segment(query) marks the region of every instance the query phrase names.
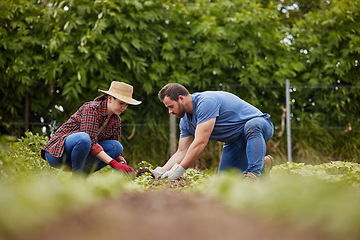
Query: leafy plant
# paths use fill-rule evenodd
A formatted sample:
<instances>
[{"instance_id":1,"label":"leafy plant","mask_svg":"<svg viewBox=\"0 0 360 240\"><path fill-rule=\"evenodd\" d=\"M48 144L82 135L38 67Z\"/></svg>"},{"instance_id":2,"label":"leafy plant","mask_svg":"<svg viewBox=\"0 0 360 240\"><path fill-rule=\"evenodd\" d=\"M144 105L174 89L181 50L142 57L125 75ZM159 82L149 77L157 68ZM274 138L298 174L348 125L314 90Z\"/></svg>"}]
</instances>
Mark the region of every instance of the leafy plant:
<instances>
[{"instance_id":1,"label":"leafy plant","mask_svg":"<svg viewBox=\"0 0 360 240\"><path fill-rule=\"evenodd\" d=\"M359 239L360 233L356 219L360 218L360 209L357 203L360 196L359 187L359 174L358 170L352 170L343 176L343 163L328 165L317 166L292 163L281 165L273 169L271 180L254 182L243 181L243 177L237 172L227 172L220 175L211 177L197 188L201 193L215 197L232 208L262 217L266 221L278 224L287 223L291 222L300 228L304 229L315 228L320 231L333 235L336 238ZM327 174L326 171L320 169L332 169L339 167L339 174ZM351 166L345 163L346 169L359 168L359 164L355 164Z\"/></svg>"},{"instance_id":2,"label":"leafy plant","mask_svg":"<svg viewBox=\"0 0 360 240\"><path fill-rule=\"evenodd\" d=\"M126 177L115 171L101 171L93 174L87 178L52 168L40 157L39 151L47 139L42 136L37 136L27 131L26 136L14 142L0 144L0 210L2 213L0 216L0 239L5 234L18 232L19 227L24 231L29 230L54 218L65 211L69 211L78 206L92 204L107 198L115 196L123 191L140 191L140 188Z\"/></svg>"},{"instance_id":3,"label":"leafy plant","mask_svg":"<svg viewBox=\"0 0 360 240\"><path fill-rule=\"evenodd\" d=\"M188 168L178 182L170 179L154 179L150 173L145 173L135 179L135 182L140 186L145 189L158 189L162 190L168 188L173 188L180 189L185 188L187 189L195 187L202 182L206 175L199 171L192 168ZM138 169L145 169L152 170L155 168L151 164L145 161L143 161L138 164Z\"/></svg>"},{"instance_id":4,"label":"leafy plant","mask_svg":"<svg viewBox=\"0 0 360 240\"><path fill-rule=\"evenodd\" d=\"M2 174L0 178L16 178L25 173L39 172L45 170L51 170L52 168L47 164L45 160L40 157L40 149L44 146L48 139L47 137L35 135L30 132L26 132L26 137L22 137L16 142L5 143L4 149L5 147L9 150L2 153L3 157L2 163L0 166L0 170Z\"/></svg>"},{"instance_id":5,"label":"leafy plant","mask_svg":"<svg viewBox=\"0 0 360 240\"><path fill-rule=\"evenodd\" d=\"M302 163L286 163L278 165L273 168L272 172L276 174L292 174L299 175L305 177L309 177L316 178L322 180L332 183L339 183L348 185L356 187L360 187L360 165L357 163L349 162L333 161L329 163L325 163L317 165L313 165Z\"/></svg>"},{"instance_id":6,"label":"leafy plant","mask_svg":"<svg viewBox=\"0 0 360 240\"><path fill-rule=\"evenodd\" d=\"M242 175L238 171L228 172L216 175L211 171L206 172L188 168L180 182L167 179L157 180L146 174L132 181L117 172L109 170L99 171L86 178L69 173L47 167L47 165L40 157L38 149L46 139L28 132L27 137L15 142L0 145L0 211L4 214L0 214L0 238L5 234L18 232L19 227L26 231L56 217L65 211L70 211L76 207L99 202L105 198L114 197L124 191L138 192L145 191L163 191L169 188L184 191L199 192L216 198L235 209L257 215L268 221L280 223L290 221L305 229L315 227L320 230L338 237L349 239L358 239L360 235L357 221L360 213L358 205L360 182L360 164L352 162L341 162L337 161L316 165L300 163L287 163L274 166L269 180L254 182L245 181ZM144 161L138 164L138 168L146 168L153 169L152 164Z\"/></svg>"}]
</instances>

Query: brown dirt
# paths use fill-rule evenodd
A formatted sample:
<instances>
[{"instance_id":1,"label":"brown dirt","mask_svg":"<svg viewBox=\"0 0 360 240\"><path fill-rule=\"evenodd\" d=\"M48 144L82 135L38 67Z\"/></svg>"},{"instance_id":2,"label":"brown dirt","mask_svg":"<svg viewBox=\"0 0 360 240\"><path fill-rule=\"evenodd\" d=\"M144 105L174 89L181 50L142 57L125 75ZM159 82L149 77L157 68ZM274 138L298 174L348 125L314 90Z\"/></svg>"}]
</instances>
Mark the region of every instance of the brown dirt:
<instances>
[{"instance_id":1,"label":"brown dirt","mask_svg":"<svg viewBox=\"0 0 360 240\"><path fill-rule=\"evenodd\" d=\"M123 193L120 197L113 199L108 199L98 204L65 214L55 221L47 223L34 233L22 233L7 239L16 240L64 240L96 240L101 239L108 240L117 239L135 240L150 239L189 240L193 239L200 240L214 240L251 239L260 240L264 239L271 240L298 240L303 239L309 240L330 239L316 230L300 229L290 224L282 225L266 222L258 217L230 210L218 202L208 197L168 189L161 191L150 191L142 193Z\"/></svg>"},{"instance_id":2,"label":"brown dirt","mask_svg":"<svg viewBox=\"0 0 360 240\"><path fill-rule=\"evenodd\" d=\"M155 177L152 172L148 169L147 168L143 168L141 169L136 173L136 177L139 177L146 173L148 173L152 176L151 177L155 178Z\"/></svg>"}]
</instances>

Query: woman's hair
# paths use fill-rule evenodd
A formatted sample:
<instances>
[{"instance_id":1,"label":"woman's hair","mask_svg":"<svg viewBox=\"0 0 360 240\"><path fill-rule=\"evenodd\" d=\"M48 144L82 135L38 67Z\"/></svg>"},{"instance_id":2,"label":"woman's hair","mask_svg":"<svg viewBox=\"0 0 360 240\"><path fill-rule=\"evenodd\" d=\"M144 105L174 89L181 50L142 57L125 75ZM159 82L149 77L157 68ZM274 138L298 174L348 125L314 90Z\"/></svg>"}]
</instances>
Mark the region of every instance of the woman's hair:
<instances>
[{"instance_id":1,"label":"woman's hair","mask_svg":"<svg viewBox=\"0 0 360 240\"><path fill-rule=\"evenodd\" d=\"M99 96L94 99L94 101L102 101L107 99L109 95L108 94L104 94L100 96Z\"/></svg>"},{"instance_id":2,"label":"woman's hair","mask_svg":"<svg viewBox=\"0 0 360 240\"><path fill-rule=\"evenodd\" d=\"M182 96L186 96L190 94L188 90L183 86L177 83L170 83L168 84L167 84L159 91L158 96L161 102L163 102L165 96L168 96L171 100L176 101L177 101L179 96L182 95Z\"/></svg>"}]
</instances>

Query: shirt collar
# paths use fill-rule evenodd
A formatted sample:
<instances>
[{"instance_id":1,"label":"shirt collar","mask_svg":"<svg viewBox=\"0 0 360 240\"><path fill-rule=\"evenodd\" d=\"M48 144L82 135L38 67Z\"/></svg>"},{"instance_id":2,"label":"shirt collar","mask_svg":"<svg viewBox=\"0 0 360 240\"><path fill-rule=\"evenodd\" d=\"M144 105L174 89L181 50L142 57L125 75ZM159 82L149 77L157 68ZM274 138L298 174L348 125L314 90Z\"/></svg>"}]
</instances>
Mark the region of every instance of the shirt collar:
<instances>
[{"instance_id":1,"label":"shirt collar","mask_svg":"<svg viewBox=\"0 0 360 240\"><path fill-rule=\"evenodd\" d=\"M107 117L108 116L107 109L107 100L108 99L104 100L100 103L100 113L103 117Z\"/></svg>"},{"instance_id":2,"label":"shirt collar","mask_svg":"<svg viewBox=\"0 0 360 240\"><path fill-rule=\"evenodd\" d=\"M108 114L107 109L108 111L107 104L107 100L108 99L104 100L100 103L100 115L102 115L104 120L106 120L108 116ZM109 121L108 126L112 125L115 121L119 121L120 120L120 116L116 115L117 114L112 114L112 115Z\"/></svg>"}]
</instances>

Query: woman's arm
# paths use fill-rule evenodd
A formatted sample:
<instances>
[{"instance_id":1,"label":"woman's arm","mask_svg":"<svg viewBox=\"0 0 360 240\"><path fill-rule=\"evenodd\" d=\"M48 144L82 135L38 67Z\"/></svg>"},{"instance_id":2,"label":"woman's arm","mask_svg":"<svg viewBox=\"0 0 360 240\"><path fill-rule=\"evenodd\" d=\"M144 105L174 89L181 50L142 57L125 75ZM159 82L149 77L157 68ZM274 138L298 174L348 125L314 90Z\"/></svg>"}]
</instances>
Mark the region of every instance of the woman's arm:
<instances>
[{"instance_id":1,"label":"woman's arm","mask_svg":"<svg viewBox=\"0 0 360 240\"><path fill-rule=\"evenodd\" d=\"M99 153L94 156L96 157L102 161L108 164L109 164L109 163L112 159L109 155L104 152L106 151L100 151Z\"/></svg>"}]
</instances>

